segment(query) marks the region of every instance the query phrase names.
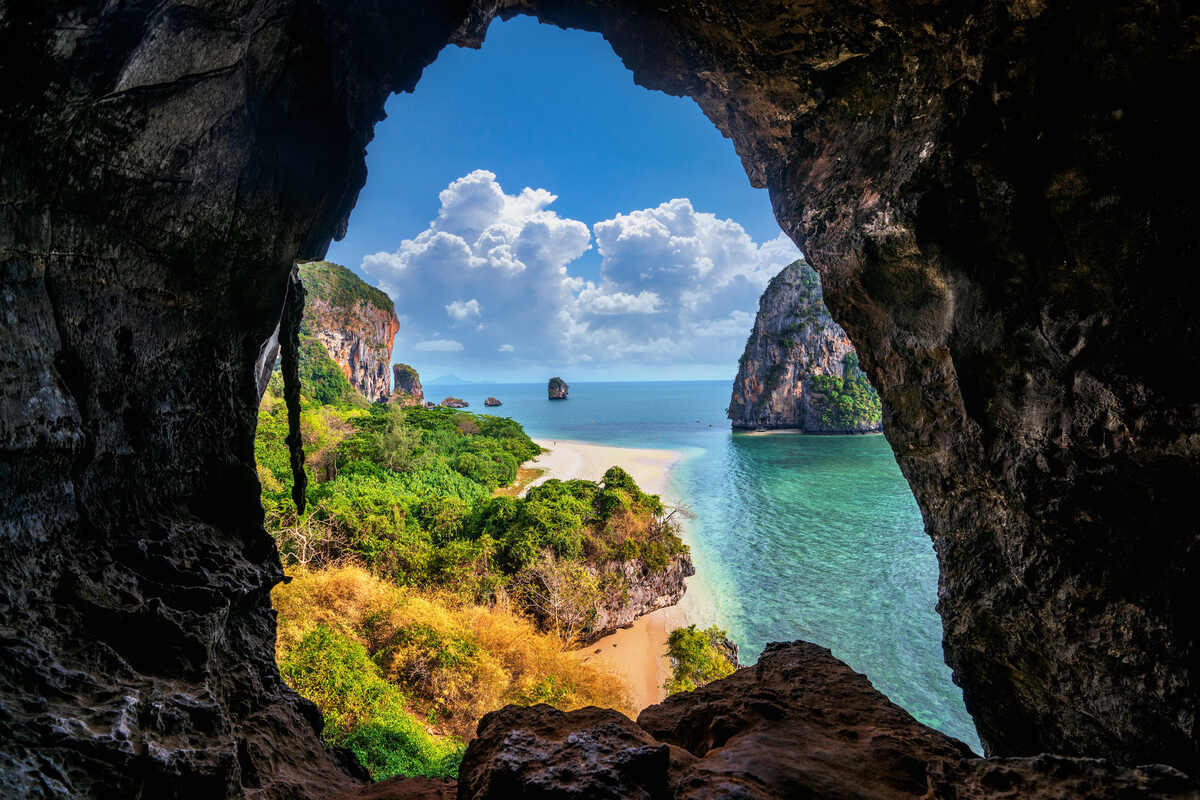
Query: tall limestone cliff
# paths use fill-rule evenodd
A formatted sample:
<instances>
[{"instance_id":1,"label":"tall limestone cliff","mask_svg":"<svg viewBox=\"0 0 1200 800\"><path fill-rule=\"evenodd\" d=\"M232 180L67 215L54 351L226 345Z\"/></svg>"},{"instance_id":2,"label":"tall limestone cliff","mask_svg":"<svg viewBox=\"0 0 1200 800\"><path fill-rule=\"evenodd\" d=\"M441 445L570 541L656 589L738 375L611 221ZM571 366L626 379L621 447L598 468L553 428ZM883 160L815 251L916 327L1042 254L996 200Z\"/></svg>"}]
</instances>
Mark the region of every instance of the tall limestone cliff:
<instances>
[{"instance_id":1,"label":"tall limestone cliff","mask_svg":"<svg viewBox=\"0 0 1200 800\"><path fill-rule=\"evenodd\" d=\"M367 284L347 268L330 262L318 261L300 264L300 275L307 292L301 333L313 337L321 343L355 389L371 401L386 401L390 394L389 374L393 344L399 325L392 300L382 291Z\"/></svg>"},{"instance_id":2,"label":"tall limestone cliff","mask_svg":"<svg viewBox=\"0 0 1200 800\"><path fill-rule=\"evenodd\" d=\"M818 274L803 260L797 260L780 272L768 285L761 298L756 320L740 361L727 414L734 428L795 428L814 433L857 433L881 430L881 409L878 396L858 364L858 357L845 331L831 318L824 303Z\"/></svg>"}]
</instances>

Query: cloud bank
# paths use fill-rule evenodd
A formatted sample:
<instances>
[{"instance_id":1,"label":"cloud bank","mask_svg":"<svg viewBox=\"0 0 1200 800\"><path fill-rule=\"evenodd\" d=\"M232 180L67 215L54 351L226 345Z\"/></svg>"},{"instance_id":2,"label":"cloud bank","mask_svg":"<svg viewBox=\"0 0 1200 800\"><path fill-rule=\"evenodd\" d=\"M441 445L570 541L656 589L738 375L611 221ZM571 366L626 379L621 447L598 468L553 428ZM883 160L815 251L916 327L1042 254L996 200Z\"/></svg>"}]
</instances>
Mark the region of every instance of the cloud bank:
<instances>
[{"instance_id":1,"label":"cloud bank","mask_svg":"<svg viewBox=\"0 0 1200 800\"><path fill-rule=\"evenodd\" d=\"M440 209L425 231L401 242L395 251L367 255L360 266L393 298L405 326L396 342L397 359L407 350L442 354L443 362L476 366L493 374L515 364L707 365L728 363L732 372L752 324L759 296L769 279L801 254L784 235L756 244L738 223L695 210L689 200L680 198L587 225L547 209L558 197L545 189L526 188L516 195L506 194L491 171L477 170L453 182L439 194ZM571 272L570 265L594 247L600 255L599 276L588 279Z\"/></svg>"}]
</instances>

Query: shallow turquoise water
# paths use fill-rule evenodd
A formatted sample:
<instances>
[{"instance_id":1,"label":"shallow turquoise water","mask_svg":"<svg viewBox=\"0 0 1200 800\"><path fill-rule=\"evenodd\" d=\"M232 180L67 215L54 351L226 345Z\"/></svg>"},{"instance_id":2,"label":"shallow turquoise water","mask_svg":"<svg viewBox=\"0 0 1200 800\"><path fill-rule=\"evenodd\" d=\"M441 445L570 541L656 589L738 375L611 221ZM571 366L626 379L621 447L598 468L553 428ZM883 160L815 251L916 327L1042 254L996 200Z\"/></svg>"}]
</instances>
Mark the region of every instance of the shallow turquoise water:
<instances>
[{"instance_id":1,"label":"shallow turquoise water","mask_svg":"<svg viewBox=\"0 0 1200 800\"><path fill-rule=\"evenodd\" d=\"M567 402L549 402L544 384L487 384L425 388L428 398L438 400L450 394L469 400L473 411L497 413L519 420L532 436L583 440L612 445L683 450L688 456L673 473L673 493L683 498L696 517L687 524L696 564L712 594L705 610L741 647L742 662L753 663L767 642L804 639L829 648L916 718L980 750L973 723L943 661L941 621L935 611L938 567L917 506L883 436L732 435L724 415L731 385L723 382L573 383ZM499 409L485 409L481 402L491 394L505 402Z\"/></svg>"}]
</instances>

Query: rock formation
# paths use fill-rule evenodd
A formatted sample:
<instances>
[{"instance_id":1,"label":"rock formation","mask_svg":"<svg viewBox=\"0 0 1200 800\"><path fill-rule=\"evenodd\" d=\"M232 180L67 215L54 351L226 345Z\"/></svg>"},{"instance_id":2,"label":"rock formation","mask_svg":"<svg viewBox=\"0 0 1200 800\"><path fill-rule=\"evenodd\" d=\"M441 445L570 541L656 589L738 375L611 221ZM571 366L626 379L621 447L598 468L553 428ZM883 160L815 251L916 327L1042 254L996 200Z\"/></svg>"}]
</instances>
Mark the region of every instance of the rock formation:
<instances>
[{"instance_id":1,"label":"rock formation","mask_svg":"<svg viewBox=\"0 0 1200 800\"><path fill-rule=\"evenodd\" d=\"M400 326L392 300L382 291L367 284L347 268L327 261L300 263L300 275L306 290L306 298L302 332L315 338L321 342L355 389L371 401L386 401L390 394L388 366L391 362L393 343Z\"/></svg>"},{"instance_id":2,"label":"rock formation","mask_svg":"<svg viewBox=\"0 0 1200 800\"><path fill-rule=\"evenodd\" d=\"M449 408L456 408L456 409L469 407L469 403L463 399L451 396L448 396L441 401L440 405Z\"/></svg>"},{"instance_id":3,"label":"rock formation","mask_svg":"<svg viewBox=\"0 0 1200 800\"><path fill-rule=\"evenodd\" d=\"M548 382L548 397L552 400L567 399L569 387L567 383L560 377L552 377Z\"/></svg>"},{"instance_id":4,"label":"rock formation","mask_svg":"<svg viewBox=\"0 0 1200 800\"><path fill-rule=\"evenodd\" d=\"M1200 81L1195 8L1179 1L1073 4L988 0L967 4L888 0L867 4L504 0L424 3L171 0L112 3L5 3L0 17L0 439L0 793L6 796L327 797L360 780L320 744L316 714L278 679L269 590L283 575L263 522L253 458L260 358L277 339L292 263L321 256L345 228L366 174L363 154L390 93L408 90L447 43L479 47L493 18L521 13L603 34L641 85L693 98L738 151L752 185L769 188L775 217L820 273L829 310L850 335L885 408L884 430L918 502L939 559L946 656L990 755L1014 757L1050 753L1200 769L1195 498L1200 495L1200 410L1186 378L1200 371L1192 286L1200 161L1185 90ZM967 763L978 781L997 781L1037 757ZM1110 763L1068 761L1092 775L1129 774Z\"/></svg>"},{"instance_id":5,"label":"rock formation","mask_svg":"<svg viewBox=\"0 0 1200 800\"><path fill-rule=\"evenodd\" d=\"M392 395L393 401L406 405L425 405L425 397L419 376L415 368L407 364L394 364L393 369L393 384Z\"/></svg>"},{"instance_id":6,"label":"rock formation","mask_svg":"<svg viewBox=\"0 0 1200 800\"><path fill-rule=\"evenodd\" d=\"M484 401L484 405L488 407L497 407L502 405L502 403L499 399L490 396Z\"/></svg>"},{"instance_id":7,"label":"rock formation","mask_svg":"<svg viewBox=\"0 0 1200 800\"><path fill-rule=\"evenodd\" d=\"M857 354L842 328L834 322L824 304L818 275L805 261L797 260L773 278L762 295L755 323L741 358L727 414L734 428L791 428L820 433L857 433L881 430L881 415L878 397L858 365Z\"/></svg>"},{"instance_id":8,"label":"rock formation","mask_svg":"<svg viewBox=\"0 0 1200 800\"><path fill-rule=\"evenodd\" d=\"M1200 784L1165 765L1123 768L1089 759L1053 757L980 759L963 744L921 724L874 689L867 679L813 644L769 644L758 663L689 693L680 693L644 710L635 723L614 711L589 708L565 713L544 705L505 708L484 716L462 762L457 796L463 800L496 800L513 797L662 798L771 800L794 797L879 799L965 800L1006 797L1073 798L1180 798L1197 796Z\"/></svg>"},{"instance_id":9,"label":"rock formation","mask_svg":"<svg viewBox=\"0 0 1200 800\"><path fill-rule=\"evenodd\" d=\"M596 607L597 617L590 631L579 639L586 644L630 625L638 618L655 610L678 604L685 592L685 579L695 574L695 567L687 554L676 554L671 559L666 569L660 572L650 569L643 559L609 562L601 566L601 574L616 577L618 585L625 587L618 593L607 595Z\"/></svg>"}]
</instances>

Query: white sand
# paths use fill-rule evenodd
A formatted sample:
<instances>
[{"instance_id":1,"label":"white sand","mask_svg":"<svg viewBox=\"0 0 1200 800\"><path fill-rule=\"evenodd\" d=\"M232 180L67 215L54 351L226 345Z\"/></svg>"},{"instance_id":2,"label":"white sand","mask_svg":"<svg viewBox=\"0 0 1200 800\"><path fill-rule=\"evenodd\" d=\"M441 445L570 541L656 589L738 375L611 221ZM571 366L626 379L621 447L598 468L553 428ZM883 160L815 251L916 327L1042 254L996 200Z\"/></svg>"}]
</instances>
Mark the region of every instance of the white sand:
<instances>
[{"instance_id":1,"label":"white sand","mask_svg":"<svg viewBox=\"0 0 1200 800\"><path fill-rule=\"evenodd\" d=\"M619 630L576 652L583 661L598 664L622 678L628 686L636 711L659 702L667 696L662 684L671 677L670 662L666 654L669 631L695 621L688 612L693 593L698 588L694 577L688 580L688 590L681 604L661 609L638 618L631 627ZM676 505L678 501L667 496L669 471L684 455L681 451L614 447L567 440L534 439L536 443L549 451L526 465L547 470L531 486L553 478L564 480L575 478L599 481L608 468L615 465L624 468L645 492L660 495L666 505Z\"/></svg>"},{"instance_id":2,"label":"white sand","mask_svg":"<svg viewBox=\"0 0 1200 800\"><path fill-rule=\"evenodd\" d=\"M566 440L534 439L535 443L550 452L544 453L524 466L545 469L545 473L529 485L533 486L553 478L564 480L575 478L600 481L607 469L613 466L619 466L626 470L646 493L665 496L669 469L684 457L681 451L657 449L623 448ZM670 504L669 499L664 496L663 501Z\"/></svg>"}]
</instances>

